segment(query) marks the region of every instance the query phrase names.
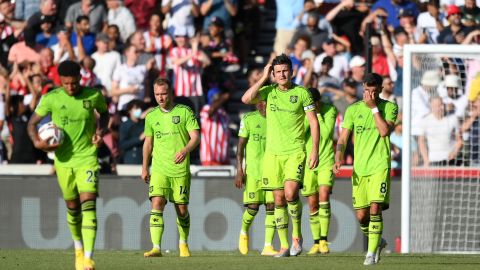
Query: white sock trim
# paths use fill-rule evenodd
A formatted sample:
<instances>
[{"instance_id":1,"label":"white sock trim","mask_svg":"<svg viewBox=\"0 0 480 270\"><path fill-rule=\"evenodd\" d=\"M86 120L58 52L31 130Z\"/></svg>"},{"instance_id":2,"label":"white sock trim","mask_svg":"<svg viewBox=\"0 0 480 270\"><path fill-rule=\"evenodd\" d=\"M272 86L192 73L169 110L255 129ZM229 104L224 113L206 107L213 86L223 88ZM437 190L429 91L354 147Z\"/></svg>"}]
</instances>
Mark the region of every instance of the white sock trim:
<instances>
[{"instance_id":1,"label":"white sock trim","mask_svg":"<svg viewBox=\"0 0 480 270\"><path fill-rule=\"evenodd\" d=\"M76 250L81 249L83 250L83 244L82 240L74 240L74 246Z\"/></svg>"}]
</instances>

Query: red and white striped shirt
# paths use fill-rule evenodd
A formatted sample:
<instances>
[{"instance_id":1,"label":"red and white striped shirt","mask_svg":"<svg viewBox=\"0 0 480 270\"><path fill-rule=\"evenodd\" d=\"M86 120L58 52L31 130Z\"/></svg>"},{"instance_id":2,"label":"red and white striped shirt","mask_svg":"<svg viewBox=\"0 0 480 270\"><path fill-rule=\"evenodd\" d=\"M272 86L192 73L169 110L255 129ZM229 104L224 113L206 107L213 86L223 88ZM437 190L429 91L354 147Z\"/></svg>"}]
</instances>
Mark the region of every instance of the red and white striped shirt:
<instances>
[{"instance_id":1,"label":"red and white striped shirt","mask_svg":"<svg viewBox=\"0 0 480 270\"><path fill-rule=\"evenodd\" d=\"M166 76L166 71L168 63L168 53L172 46L172 41L171 37L165 34L161 35L158 37L153 36L149 31L145 31L143 35L145 40L146 50L150 52L153 52L157 67L160 72L160 76Z\"/></svg>"},{"instance_id":2,"label":"red and white striped shirt","mask_svg":"<svg viewBox=\"0 0 480 270\"><path fill-rule=\"evenodd\" d=\"M188 97L193 96L202 96L203 92L201 80L201 76L202 64L198 59L200 52L193 52L192 48L178 47L174 47L170 52L170 59L181 58L194 54L193 58L180 65L173 65L174 77L173 82L176 96L184 96Z\"/></svg>"},{"instance_id":3,"label":"red and white striped shirt","mask_svg":"<svg viewBox=\"0 0 480 270\"><path fill-rule=\"evenodd\" d=\"M80 71L81 78L80 80L80 84L81 86L92 87L99 83L98 82L96 75L91 71L90 71L83 68Z\"/></svg>"},{"instance_id":4,"label":"red and white striped shirt","mask_svg":"<svg viewBox=\"0 0 480 270\"><path fill-rule=\"evenodd\" d=\"M7 38L9 36L13 34L14 32L13 28L10 26L8 25L4 27L0 35L0 39L2 40Z\"/></svg>"},{"instance_id":5,"label":"red and white striped shirt","mask_svg":"<svg viewBox=\"0 0 480 270\"><path fill-rule=\"evenodd\" d=\"M203 166L209 166L229 164L228 155L228 145L230 134L228 127L230 121L226 111L222 108L218 109L210 118L208 112L210 108L210 105L205 105L200 112L201 128L200 158Z\"/></svg>"}]
</instances>

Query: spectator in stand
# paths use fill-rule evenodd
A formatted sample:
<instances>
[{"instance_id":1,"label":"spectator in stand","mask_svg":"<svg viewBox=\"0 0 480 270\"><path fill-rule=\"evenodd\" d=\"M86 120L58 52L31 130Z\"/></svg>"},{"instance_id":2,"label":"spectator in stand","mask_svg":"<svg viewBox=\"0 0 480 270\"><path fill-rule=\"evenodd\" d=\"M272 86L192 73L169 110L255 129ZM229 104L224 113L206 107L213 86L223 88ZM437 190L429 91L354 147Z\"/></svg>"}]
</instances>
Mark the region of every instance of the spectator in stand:
<instances>
[{"instance_id":1,"label":"spectator in stand","mask_svg":"<svg viewBox=\"0 0 480 270\"><path fill-rule=\"evenodd\" d=\"M13 28L15 37L19 37L22 33L26 25L26 23L22 20L17 19L15 16L15 1L7 0L1 0L0 3L0 14L1 14L5 17L5 21ZM38 6L40 5L37 5L37 12L38 10ZM36 2L35 0L32 2Z\"/></svg>"},{"instance_id":2,"label":"spectator in stand","mask_svg":"<svg viewBox=\"0 0 480 270\"><path fill-rule=\"evenodd\" d=\"M427 39L427 37L426 33L421 32L421 30L417 27L415 22L416 20L412 11L407 9L402 9L399 13L399 17L400 27L403 27L408 36L409 42L410 44L421 43L425 43Z\"/></svg>"},{"instance_id":3,"label":"spectator in stand","mask_svg":"<svg viewBox=\"0 0 480 270\"><path fill-rule=\"evenodd\" d=\"M132 14L129 9L123 6L123 0L107 0L108 14L108 24L111 25L113 24L118 26L119 31L121 40L124 41L134 32L136 31L135 20Z\"/></svg>"},{"instance_id":4,"label":"spectator in stand","mask_svg":"<svg viewBox=\"0 0 480 270\"><path fill-rule=\"evenodd\" d=\"M467 142L466 148L470 150L470 157L468 165L477 167L480 166L480 105L480 98L478 98L471 103L471 109L467 113L467 115L461 127L462 134L467 137L466 144Z\"/></svg>"},{"instance_id":5,"label":"spectator in stand","mask_svg":"<svg viewBox=\"0 0 480 270\"><path fill-rule=\"evenodd\" d=\"M390 76L389 70L389 66L387 62L387 57L383 49L380 38L377 36L373 36L370 38L370 42L372 47L372 69L373 71L381 76Z\"/></svg>"},{"instance_id":6,"label":"spectator in stand","mask_svg":"<svg viewBox=\"0 0 480 270\"><path fill-rule=\"evenodd\" d=\"M35 42L36 35L41 32L42 17L47 16L51 16L50 20L53 21L58 22L56 18L57 12L57 8L55 0L41 0L40 7L40 11L35 13L28 19L26 27L24 31L25 44L31 48L35 48L36 43Z\"/></svg>"},{"instance_id":7,"label":"spectator in stand","mask_svg":"<svg viewBox=\"0 0 480 270\"><path fill-rule=\"evenodd\" d=\"M200 10L198 0L162 0L162 6L161 10L163 14L170 14L170 19L168 20L167 31L169 35L174 36L176 27L181 27L179 28L185 27L188 33L188 37L191 38L195 35L195 29L194 18L200 16Z\"/></svg>"},{"instance_id":8,"label":"spectator in stand","mask_svg":"<svg viewBox=\"0 0 480 270\"><path fill-rule=\"evenodd\" d=\"M360 99L357 98L356 86L357 88L357 82L351 78L348 78L343 81L342 85L343 89L343 93L341 94L336 95L333 99L333 103L338 110L339 114L343 116L345 113L347 107Z\"/></svg>"},{"instance_id":9,"label":"spectator in stand","mask_svg":"<svg viewBox=\"0 0 480 270\"><path fill-rule=\"evenodd\" d=\"M335 30L335 33L339 36L345 35L351 43L356 45L352 47L352 54L358 54L363 53L363 38L359 35L360 29L362 22L368 14L368 5L367 1L357 1L358 3L352 0L342 0L340 3L327 13L326 20L330 22L332 26Z\"/></svg>"},{"instance_id":10,"label":"spectator in stand","mask_svg":"<svg viewBox=\"0 0 480 270\"><path fill-rule=\"evenodd\" d=\"M303 57L303 53L307 51L310 47L310 38L307 36L300 36L295 39L295 42L292 47L292 51L289 56L290 59L292 63L292 71L293 69L292 77L292 81L295 81L295 78L299 70L302 65Z\"/></svg>"},{"instance_id":11,"label":"spectator in stand","mask_svg":"<svg viewBox=\"0 0 480 270\"><path fill-rule=\"evenodd\" d=\"M297 17L295 20L296 28L302 28L308 25L308 19L310 15L311 17L311 13L316 13L317 17L318 17L317 24L317 25L319 29L328 33L330 36L333 32L332 26L331 26L329 21L328 21L324 18L318 12L319 5L318 7L314 0L305 0L304 5L304 7L302 11Z\"/></svg>"},{"instance_id":12,"label":"spectator in stand","mask_svg":"<svg viewBox=\"0 0 480 270\"><path fill-rule=\"evenodd\" d=\"M224 30L224 24L223 20L218 17L214 17L210 23L209 28L209 44L204 50L211 60L211 64L206 69L204 73L204 83L210 87L216 85L221 84L228 80L228 76L225 71L226 65L228 64L226 61L229 56L233 55L233 48L230 40L226 38Z\"/></svg>"},{"instance_id":13,"label":"spectator in stand","mask_svg":"<svg viewBox=\"0 0 480 270\"><path fill-rule=\"evenodd\" d=\"M115 51L109 50L108 45L108 38L104 33L99 33L96 37L96 43L97 51L91 55L94 60L95 60L96 64L93 71L102 84L107 90L109 93L111 90L111 82L114 72L117 67L121 65L121 57L119 53Z\"/></svg>"},{"instance_id":14,"label":"spectator in stand","mask_svg":"<svg viewBox=\"0 0 480 270\"><path fill-rule=\"evenodd\" d=\"M29 85L30 81L29 82L29 77L31 74L31 67L30 63L26 61L18 64L14 63L10 78L9 89L11 95L19 95L26 96L30 91L31 85Z\"/></svg>"},{"instance_id":15,"label":"spectator in stand","mask_svg":"<svg viewBox=\"0 0 480 270\"><path fill-rule=\"evenodd\" d=\"M137 29L147 29L149 22L148 20L153 13L160 8L160 3L167 1L165 0L124 0L125 6L130 10L134 17Z\"/></svg>"},{"instance_id":16,"label":"spectator in stand","mask_svg":"<svg viewBox=\"0 0 480 270\"><path fill-rule=\"evenodd\" d=\"M444 105L441 98L437 96L431 98L430 103L431 112L422 119L419 126L420 134L418 143L421 156L422 157L424 166L434 166L461 165L462 160L455 160L462 147L463 143L460 133L458 118L454 115L445 116Z\"/></svg>"},{"instance_id":17,"label":"spectator in stand","mask_svg":"<svg viewBox=\"0 0 480 270\"><path fill-rule=\"evenodd\" d=\"M0 64L2 68L8 69L9 67L8 58L9 52L11 48L17 41L16 37L14 36L12 27L5 21L5 17L1 14L0 15Z\"/></svg>"},{"instance_id":18,"label":"spectator in stand","mask_svg":"<svg viewBox=\"0 0 480 270\"><path fill-rule=\"evenodd\" d=\"M66 17L68 9L70 6L80 1L81 0L55 0L57 9L57 22L60 24L57 26L64 26L64 24Z\"/></svg>"},{"instance_id":19,"label":"spectator in stand","mask_svg":"<svg viewBox=\"0 0 480 270\"><path fill-rule=\"evenodd\" d=\"M274 52L279 55L285 52L292 39L296 29L295 19L299 16L303 9L303 0L276 0L276 6L277 10L276 17L276 24L275 22L276 34L274 44Z\"/></svg>"},{"instance_id":20,"label":"spectator in stand","mask_svg":"<svg viewBox=\"0 0 480 270\"><path fill-rule=\"evenodd\" d=\"M201 126L200 160L203 166L209 166L226 165L230 163L228 157L228 144L230 136L230 132L228 128L230 121L229 117L225 110L221 107L226 100L228 99L229 95L218 88L213 88L208 91L207 98L207 104L202 109L200 114Z\"/></svg>"},{"instance_id":21,"label":"spectator in stand","mask_svg":"<svg viewBox=\"0 0 480 270\"><path fill-rule=\"evenodd\" d=\"M422 134L421 125L423 117L430 113L430 107L429 103L431 98L438 95L437 88L440 82L440 76L438 70L428 70L423 73L421 81L421 85L416 88L412 90L411 102L411 106L412 110L411 115L413 115L411 125L411 133L414 137Z\"/></svg>"},{"instance_id":22,"label":"spectator in stand","mask_svg":"<svg viewBox=\"0 0 480 270\"><path fill-rule=\"evenodd\" d=\"M198 37L193 38L189 44L188 32L187 28L177 27L175 31L175 38L176 46L171 50L169 55L173 68L173 84L176 97L185 97L189 99L193 105L192 109L198 114L205 103L203 93L201 75L203 68L204 67L210 64L210 60L205 53L199 50L199 44Z\"/></svg>"},{"instance_id":23,"label":"spectator in stand","mask_svg":"<svg viewBox=\"0 0 480 270\"><path fill-rule=\"evenodd\" d=\"M445 76L444 81L444 85L446 89L446 96L441 96L443 102L446 106L446 110L445 110L447 114L453 114L459 118L463 118L465 116L466 110L468 106L468 99L466 95L462 93L461 79L457 75L451 74Z\"/></svg>"},{"instance_id":24,"label":"spectator in stand","mask_svg":"<svg viewBox=\"0 0 480 270\"><path fill-rule=\"evenodd\" d=\"M476 1L474 0L465 0L463 6L460 6L461 11L464 17L462 18L466 18L467 15L471 16L472 18L478 22L480 21L480 9L477 5Z\"/></svg>"},{"instance_id":25,"label":"spectator in stand","mask_svg":"<svg viewBox=\"0 0 480 270\"><path fill-rule=\"evenodd\" d=\"M349 65L351 73L350 79L351 78L352 78L356 85L356 89L357 97L358 99L362 99L363 95L363 81L365 74L366 67L365 66L365 60L363 57L359 56L355 56L350 60Z\"/></svg>"},{"instance_id":26,"label":"spectator in stand","mask_svg":"<svg viewBox=\"0 0 480 270\"><path fill-rule=\"evenodd\" d=\"M66 29L62 29L57 33L58 43L52 46L51 49L53 51L54 57L54 63L58 64L68 59L74 61L76 60L78 55L79 55L78 48L79 47L73 47L70 40L70 34Z\"/></svg>"},{"instance_id":27,"label":"spectator in stand","mask_svg":"<svg viewBox=\"0 0 480 270\"><path fill-rule=\"evenodd\" d=\"M40 51L40 57L39 61L41 74L42 74L45 80L49 80L53 82L57 86L61 85L60 77L58 71L58 66L54 61L54 54L52 50L48 48L45 48Z\"/></svg>"},{"instance_id":28,"label":"spectator in stand","mask_svg":"<svg viewBox=\"0 0 480 270\"><path fill-rule=\"evenodd\" d=\"M81 41L85 54L90 55L94 52L95 48L95 34L90 31L89 17L84 15L79 15L76 19L75 31L71 33L70 40L73 47L76 47L78 43L78 37L81 37L80 41Z\"/></svg>"},{"instance_id":29,"label":"spectator in stand","mask_svg":"<svg viewBox=\"0 0 480 270\"><path fill-rule=\"evenodd\" d=\"M134 99L127 104L126 110L128 114L128 119L120 124L119 135L119 145L121 152L121 158L124 164L142 164L142 148L143 142L145 138L144 131L144 119L142 119L143 110L144 104L141 100Z\"/></svg>"},{"instance_id":30,"label":"spectator in stand","mask_svg":"<svg viewBox=\"0 0 480 270\"><path fill-rule=\"evenodd\" d=\"M436 44L439 33L444 29L443 22L445 19L444 13L440 12L439 7L438 0L428 0L427 11L420 14L417 19L417 26L421 31L427 35L426 43L432 44Z\"/></svg>"},{"instance_id":31,"label":"spectator in stand","mask_svg":"<svg viewBox=\"0 0 480 270\"><path fill-rule=\"evenodd\" d=\"M444 44L455 44L456 42L455 38L455 34L462 30L464 26L461 22L461 11L458 7L454 5L449 5L446 11L447 13L447 19L450 25L446 27L442 30L437 38L437 43Z\"/></svg>"},{"instance_id":32,"label":"spectator in stand","mask_svg":"<svg viewBox=\"0 0 480 270\"><path fill-rule=\"evenodd\" d=\"M204 22L203 29L205 30L209 28L211 22L215 17L219 18L223 21L224 25L224 29L228 37L231 38L233 34L231 26L232 17L236 16L238 11L238 0L200 0L200 12L203 17L204 15Z\"/></svg>"},{"instance_id":33,"label":"spectator in stand","mask_svg":"<svg viewBox=\"0 0 480 270\"><path fill-rule=\"evenodd\" d=\"M9 51L8 56L8 60L10 64L17 63L17 64L25 61L32 62L37 62L39 58L39 54L37 52L27 45L25 41L21 41L23 42L18 42L13 44L13 45Z\"/></svg>"},{"instance_id":34,"label":"spectator in stand","mask_svg":"<svg viewBox=\"0 0 480 270\"><path fill-rule=\"evenodd\" d=\"M143 100L145 96L145 81L147 72L154 67L155 62L153 58L145 65L141 65L137 63L139 57L139 53L132 44L126 47L124 52L126 61L115 70L112 79L112 89L111 93L112 97L117 98L118 102L117 109L120 111L125 110L127 103L135 99Z\"/></svg>"},{"instance_id":35,"label":"spectator in stand","mask_svg":"<svg viewBox=\"0 0 480 270\"><path fill-rule=\"evenodd\" d=\"M323 58L321 64L321 68L318 74L318 85L317 87L321 95L322 102L326 103L330 103L338 96L344 95L340 89L341 85L340 81L336 78L330 75L329 72L333 66L333 57L327 56Z\"/></svg>"},{"instance_id":36,"label":"spectator in stand","mask_svg":"<svg viewBox=\"0 0 480 270\"><path fill-rule=\"evenodd\" d=\"M324 57L329 56L333 58L333 66L329 73L332 77L342 80L348 75L348 60L347 55L343 54L338 54L336 50L335 39L329 39L322 44L323 53L317 56L314 61L314 72L319 73L321 66L322 61Z\"/></svg>"},{"instance_id":37,"label":"spectator in stand","mask_svg":"<svg viewBox=\"0 0 480 270\"><path fill-rule=\"evenodd\" d=\"M24 104L24 95L11 95L9 89L5 94L6 98L5 115L9 125L12 138L12 153L9 163L41 163L44 158L44 153L33 146L33 142L29 138L27 130L27 124L30 117L37 104L39 96L39 93L32 91L32 99L28 104ZM29 77L24 77L23 80L28 81Z\"/></svg>"},{"instance_id":38,"label":"spectator in stand","mask_svg":"<svg viewBox=\"0 0 480 270\"><path fill-rule=\"evenodd\" d=\"M391 148L392 156L391 154L392 161L391 166L392 164L392 168L400 168L402 163L401 164L402 152L403 144L402 131L403 127L402 125L402 121L399 119L397 119L393 132L390 135ZM413 147L411 148L415 148L417 147ZM416 164L415 162L412 163Z\"/></svg>"},{"instance_id":39,"label":"spectator in stand","mask_svg":"<svg viewBox=\"0 0 480 270\"><path fill-rule=\"evenodd\" d=\"M91 56L87 56L81 60L80 63L81 67L80 74L81 78L80 81L80 85L87 87L93 87L99 84L99 80L98 79L94 73L93 70L96 64L95 60L90 57Z\"/></svg>"},{"instance_id":40,"label":"spectator in stand","mask_svg":"<svg viewBox=\"0 0 480 270\"><path fill-rule=\"evenodd\" d=\"M41 1L39 0L16 0L15 3L15 13L14 15L16 20L26 21L34 14L40 10L39 8L40 6ZM10 2L12 1L7 1Z\"/></svg>"},{"instance_id":41,"label":"spectator in stand","mask_svg":"<svg viewBox=\"0 0 480 270\"><path fill-rule=\"evenodd\" d=\"M107 36L109 40L108 45L109 50L113 50L122 53L124 48L124 44L121 39L120 36L120 31L118 26L114 24L112 24L107 26Z\"/></svg>"},{"instance_id":42,"label":"spectator in stand","mask_svg":"<svg viewBox=\"0 0 480 270\"><path fill-rule=\"evenodd\" d=\"M45 47L49 48L53 46L58 43L58 39L56 34L54 31L54 25L55 21L53 21L54 17L45 16L41 18L41 28L42 32L37 34L35 40L36 44Z\"/></svg>"},{"instance_id":43,"label":"spectator in stand","mask_svg":"<svg viewBox=\"0 0 480 270\"><path fill-rule=\"evenodd\" d=\"M162 26L161 17L159 13L153 13L150 18L149 23L149 29L143 33L143 35L145 42L145 51L153 55L155 59L157 67L159 71L159 75L166 78L167 72L167 68L168 54L172 47L172 41L171 37L167 34L165 34Z\"/></svg>"},{"instance_id":44,"label":"spectator in stand","mask_svg":"<svg viewBox=\"0 0 480 270\"><path fill-rule=\"evenodd\" d=\"M382 91L379 96L382 99L392 102L396 104L400 104L401 103L401 99L399 103L398 97L394 95L394 83L390 77L386 76L384 76L383 79L382 87Z\"/></svg>"},{"instance_id":45,"label":"spectator in stand","mask_svg":"<svg viewBox=\"0 0 480 270\"><path fill-rule=\"evenodd\" d=\"M404 13L407 10L411 11L414 18L418 16L419 12L417 7L415 3L411 1L407 0L378 0L372 7L371 11L373 12L380 8L381 9L385 10L387 14L386 21L389 28L393 29L400 26L400 21L399 16L400 10L404 9Z\"/></svg>"},{"instance_id":46,"label":"spectator in stand","mask_svg":"<svg viewBox=\"0 0 480 270\"><path fill-rule=\"evenodd\" d=\"M309 43L310 45L306 48L312 50L315 54L319 54L323 51L322 48L322 44L329 39L329 35L328 31L320 29L318 26L319 17L318 13L314 12L310 12L308 15L306 25L296 30L289 47L292 48L297 41L301 37L308 37L310 41Z\"/></svg>"},{"instance_id":47,"label":"spectator in stand","mask_svg":"<svg viewBox=\"0 0 480 270\"><path fill-rule=\"evenodd\" d=\"M146 42L144 32L143 32L139 30L135 32L127 39L127 44L129 45L133 45L139 53L139 58L137 62L137 63L142 64L146 64L150 59L154 58L154 55L146 50ZM171 40L169 36L169 40ZM158 72L157 75L158 77Z\"/></svg>"},{"instance_id":48,"label":"spectator in stand","mask_svg":"<svg viewBox=\"0 0 480 270\"><path fill-rule=\"evenodd\" d=\"M70 6L68 9L65 20L65 26L71 31L77 21L77 18L81 16L86 16L89 18L90 30L96 34L106 30L107 25L108 21L107 13L103 5L97 0L81 0L81 1Z\"/></svg>"}]
</instances>

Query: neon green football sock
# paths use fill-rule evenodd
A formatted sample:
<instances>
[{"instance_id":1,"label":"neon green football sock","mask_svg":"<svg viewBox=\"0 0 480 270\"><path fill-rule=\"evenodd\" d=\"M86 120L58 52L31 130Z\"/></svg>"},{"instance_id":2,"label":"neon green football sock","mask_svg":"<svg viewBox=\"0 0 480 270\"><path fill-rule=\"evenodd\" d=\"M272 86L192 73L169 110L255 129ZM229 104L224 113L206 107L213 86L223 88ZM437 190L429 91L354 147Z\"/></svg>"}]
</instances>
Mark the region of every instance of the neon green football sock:
<instances>
[{"instance_id":1,"label":"neon green football sock","mask_svg":"<svg viewBox=\"0 0 480 270\"><path fill-rule=\"evenodd\" d=\"M255 217L258 212L259 211L255 209L247 208L244 212L242 219L242 233L247 234L248 234L249 229Z\"/></svg>"},{"instance_id":2,"label":"neon green football sock","mask_svg":"<svg viewBox=\"0 0 480 270\"><path fill-rule=\"evenodd\" d=\"M288 220L287 207L285 206L276 206L275 209L274 214L276 225L277 230L281 245L281 248L285 248L287 249L289 248L288 235Z\"/></svg>"},{"instance_id":3,"label":"neon green football sock","mask_svg":"<svg viewBox=\"0 0 480 270\"><path fill-rule=\"evenodd\" d=\"M310 213L309 222L310 220L310 225L312 236L314 241L318 241L320 238L320 229L319 212L317 211L313 213Z\"/></svg>"},{"instance_id":4,"label":"neon green football sock","mask_svg":"<svg viewBox=\"0 0 480 270\"><path fill-rule=\"evenodd\" d=\"M73 241L81 241L82 239L82 211L79 209L68 209L67 207L67 223L72 236Z\"/></svg>"},{"instance_id":5,"label":"neon green football sock","mask_svg":"<svg viewBox=\"0 0 480 270\"><path fill-rule=\"evenodd\" d=\"M329 231L329 227L331 214L330 203L328 202L320 202L319 206L319 210L320 230L320 239L323 240L327 240L328 233Z\"/></svg>"},{"instance_id":6,"label":"neon green football sock","mask_svg":"<svg viewBox=\"0 0 480 270\"><path fill-rule=\"evenodd\" d=\"M150 213L150 234L153 247L158 247L156 248L160 249L164 228L163 211L159 210L152 209Z\"/></svg>"},{"instance_id":7,"label":"neon green football sock","mask_svg":"<svg viewBox=\"0 0 480 270\"><path fill-rule=\"evenodd\" d=\"M274 210L268 210L266 211L265 224L265 246L273 245L272 244L273 240L275 231L275 221Z\"/></svg>"},{"instance_id":8,"label":"neon green football sock","mask_svg":"<svg viewBox=\"0 0 480 270\"><path fill-rule=\"evenodd\" d=\"M379 215L371 215L370 218L369 228L368 241L368 252L370 252L374 253L376 250L380 242L383 229L383 220L381 214Z\"/></svg>"},{"instance_id":9,"label":"neon green football sock","mask_svg":"<svg viewBox=\"0 0 480 270\"><path fill-rule=\"evenodd\" d=\"M190 216L188 212L187 212L185 216L178 216L177 219L177 225L179 233L179 241L182 243L187 243L188 238L189 234L190 226Z\"/></svg>"},{"instance_id":10,"label":"neon green football sock","mask_svg":"<svg viewBox=\"0 0 480 270\"><path fill-rule=\"evenodd\" d=\"M83 243L84 241L84 247L85 257L91 257L93 253L96 237L97 228L96 211L96 201L89 200L91 201L86 201L81 204L82 212L82 230L81 228Z\"/></svg>"},{"instance_id":11,"label":"neon green football sock","mask_svg":"<svg viewBox=\"0 0 480 270\"><path fill-rule=\"evenodd\" d=\"M292 237L297 238L301 237L302 236L301 229L302 206L301 200L297 199L298 200L288 202L288 211L290 216L292 220Z\"/></svg>"}]
</instances>

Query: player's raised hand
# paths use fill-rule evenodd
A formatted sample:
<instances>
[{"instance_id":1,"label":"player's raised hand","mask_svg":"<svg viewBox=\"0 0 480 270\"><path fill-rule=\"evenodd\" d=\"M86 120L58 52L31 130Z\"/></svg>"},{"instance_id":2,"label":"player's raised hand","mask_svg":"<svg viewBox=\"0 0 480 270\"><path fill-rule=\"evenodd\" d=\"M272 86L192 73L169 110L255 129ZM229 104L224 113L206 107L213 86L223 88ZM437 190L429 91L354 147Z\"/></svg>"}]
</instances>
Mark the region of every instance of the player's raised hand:
<instances>
[{"instance_id":1,"label":"player's raised hand","mask_svg":"<svg viewBox=\"0 0 480 270\"><path fill-rule=\"evenodd\" d=\"M52 139L53 135L52 137L49 137L44 140L43 140L39 138L38 139L34 141L34 147L38 149L46 152L50 152L54 151L58 148L59 144L57 143L49 144L49 140Z\"/></svg>"},{"instance_id":2,"label":"player's raised hand","mask_svg":"<svg viewBox=\"0 0 480 270\"><path fill-rule=\"evenodd\" d=\"M148 184L150 180L150 175L148 170L146 170L142 169L142 173L141 177L144 182Z\"/></svg>"},{"instance_id":3,"label":"player's raised hand","mask_svg":"<svg viewBox=\"0 0 480 270\"><path fill-rule=\"evenodd\" d=\"M188 152L184 149L180 150L177 154L176 152L175 157L174 161L176 165L177 164L181 163L185 160L187 153Z\"/></svg>"},{"instance_id":4,"label":"player's raised hand","mask_svg":"<svg viewBox=\"0 0 480 270\"><path fill-rule=\"evenodd\" d=\"M268 79L269 78L272 71L273 71L273 67L271 63L269 63L264 67L264 71L262 75L262 76L264 79Z\"/></svg>"},{"instance_id":5,"label":"player's raised hand","mask_svg":"<svg viewBox=\"0 0 480 270\"><path fill-rule=\"evenodd\" d=\"M313 152L310 154L309 163L309 168L311 169L315 169L318 165L319 161L318 152Z\"/></svg>"},{"instance_id":6,"label":"player's raised hand","mask_svg":"<svg viewBox=\"0 0 480 270\"><path fill-rule=\"evenodd\" d=\"M333 172L336 174L340 172L340 169L342 165L342 164L343 163L338 161L334 163L333 168Z\"/></svg>"},{"instance_id":7,"label":"player's raised hand","mask_svg":"<svg viewBox=\"0 0 480 270\"><path fill-rule=\"evenodd\" d=\"M235 186L240 189L243 188L245 181L244 172L243 174L243 169L238 169L237 172L235 179Z\"/></svg>"}]
</instances>

